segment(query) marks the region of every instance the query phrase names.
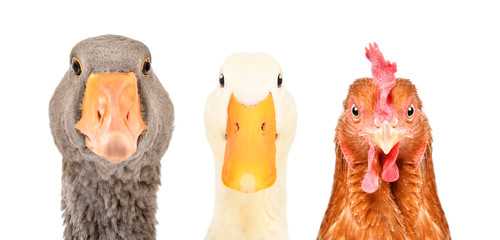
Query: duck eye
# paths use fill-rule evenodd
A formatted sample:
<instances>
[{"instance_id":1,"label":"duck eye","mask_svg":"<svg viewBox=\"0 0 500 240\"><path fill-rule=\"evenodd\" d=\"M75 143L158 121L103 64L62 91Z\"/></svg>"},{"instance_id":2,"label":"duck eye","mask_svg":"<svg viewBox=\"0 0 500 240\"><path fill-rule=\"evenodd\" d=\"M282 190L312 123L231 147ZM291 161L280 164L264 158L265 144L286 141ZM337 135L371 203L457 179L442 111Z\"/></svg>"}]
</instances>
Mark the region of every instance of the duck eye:
<instances>
[{"instance_id":1,"label":"duck eye","mask_svg":"<svg viewBox=\"0 0 500 240\"><path fill-rule=\"evenodd\" d=\"M353 104L351 110L353 116L357 118L358 116L359 118L359 111L357 107Z\"/></svg>"},{"instance_id":2,"label":"duck eye","mask_svg":"<svg viewBox=\"0 0 500 240\"><path fill-rule=\"evenodd\" d=\"M279 74L277 80L277 86L280 87L282 86L283 78L282 80L282 76L283 75Z\"/></svg>"},{"instance_id":3,"label":"duck eye","mask_svg":"<svg viewBox=\"0 0 500 240\"><path fill-rule=\"evenodd\" d=\"M82 71L81 67L81 63L80 62L77 58L73 58L72 60L71 67L75 75L78 76L80 75Z\"/></svg>"},{"instance_id":4,"label":"duck eye","mask_svg":"<svg viewBox=\"0 0 500 240\"><path fill-rule=\"evenodd\" d=\"M149 57L147 58L143 61L142 68L142 70L141 70L144 75L148 75L151 69L151 61Z\"/></svg>"},{"instance_id":5,"label":"duck eye","mask_svg":"<svg viewBox=\"0 0 500 240\"><path fill-rule=\"evenodd\" d=\"M408 108L407 115L408 117L412 117L414 114L414 110L415 112L413 105L412 105Z\"/></svg>"},{"instance_id":6,"label":"duck eye","mask_svg":"<svg viewBox=\"0 0 500 240\"><path fill-rule=\"evenodd\" d=\"M220 87L222 87L223 88L225 83L224 79L224 75L221 73L219 77L219 81Z\"/></svg>"}]
</instances>

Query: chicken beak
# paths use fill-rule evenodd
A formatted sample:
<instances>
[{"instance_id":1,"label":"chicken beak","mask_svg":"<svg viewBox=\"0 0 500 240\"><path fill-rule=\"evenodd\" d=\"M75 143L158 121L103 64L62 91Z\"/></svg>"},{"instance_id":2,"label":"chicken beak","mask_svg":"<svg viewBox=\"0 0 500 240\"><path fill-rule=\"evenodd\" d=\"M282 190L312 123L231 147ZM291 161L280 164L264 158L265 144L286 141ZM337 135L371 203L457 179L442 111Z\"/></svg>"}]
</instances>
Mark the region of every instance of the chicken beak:
<instances>
[{"instance_id":1,"label":"chicken beak","mask_svg":"<svg viewBox=\"0 0 500 240\"><path fill-rule=\"evenodd\" d=\"M388 154L395 145L399 142L405 137L411 137L411 135L407 129L402 129L397 127L398 123L397 117L390 122L386 120L381 123L377 116L374 121L375 128L371 128L361 132L360 136L368 136L370 140L378 146L385 153L383 154Z\"/></svg>"},{"instance_id":2,"label":"chicken beak","mask_svg":"<svg viewBox=\"0 0 500 240\"><path fill-rule=\"evenodd\" d=\"M222 172L222 180L225 185L230 188L242 192L249 193L258 191L269 187L273 185L276 179L276 147L275 143L276 135L275 108L271 94L269 94L266 99L255 105L248 107L241 103L232 95L229 102L226 132L227 141L225 149L224 162Z\"/></svg>"},{"instance_id":3,"label":"chicken beak","mask_svg":"<svg viewBox=\"0 0 500 240\"><path fill-rule=\"evenodd\" d=\"M141 110L140 97L138 91L137 80L134 72L124 73L111 72L113 73L107 73L91 74L87 81L82 106L82 117L74 127L84 135L86 146L96 154L109 161L115 163L123 161L129 158L137 149L137 140L140 134L146 130L146 126L142 118Z\"/></svg>"}]
</instances>

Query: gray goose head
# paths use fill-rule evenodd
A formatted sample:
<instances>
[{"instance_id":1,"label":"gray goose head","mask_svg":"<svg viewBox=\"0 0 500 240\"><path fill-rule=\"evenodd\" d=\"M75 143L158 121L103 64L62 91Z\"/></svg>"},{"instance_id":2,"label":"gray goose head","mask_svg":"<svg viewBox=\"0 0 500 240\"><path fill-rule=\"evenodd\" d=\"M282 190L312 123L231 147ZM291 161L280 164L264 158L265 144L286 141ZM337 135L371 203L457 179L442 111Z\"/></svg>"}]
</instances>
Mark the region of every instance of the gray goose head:
<instances>
[{"instance_id":1,"label":"gray goose head","mask_svg":"<svg viewBox=\"0 0 500 240\"><path fill-rule=\"evenodd\" d=\"M137 175L141 168L158 162L168 146L172 134L174 115L172 102L156 76L151 66L151 55L148 48L141 42L120 36L112 35L105 35L84 40L78 43L71 52L69 60L69 68L55 91L50 103L49 110L51 130L56 144L63 157L64 161L80 163L83 167L90 166L102 175ZM117 174L125 167L129 174Z\"/></svg>"}]
</instances>

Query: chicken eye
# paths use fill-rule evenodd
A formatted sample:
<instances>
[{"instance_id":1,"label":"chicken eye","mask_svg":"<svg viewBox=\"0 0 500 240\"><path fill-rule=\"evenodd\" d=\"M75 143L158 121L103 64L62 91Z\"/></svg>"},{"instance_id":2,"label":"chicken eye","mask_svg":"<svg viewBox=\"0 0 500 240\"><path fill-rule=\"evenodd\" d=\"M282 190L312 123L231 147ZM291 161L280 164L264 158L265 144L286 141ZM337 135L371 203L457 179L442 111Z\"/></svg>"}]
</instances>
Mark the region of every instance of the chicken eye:
<instances>
[{"instance_id":1,"label":"chicken eye","mask_svg":"<svg viewBox=\"0 0 500 240\"><path fill-rule=\"evenodd\" d=\"M219 77L219 83L221 88L223 88L225 83L224 79L224 75L221 73Z\"/></svg>"},{"instance_id":2,"label":"chicken eye","mask_svg":"<svg viewBox=\"0 0 500 240\"><path fill-rule=\"evenodd\" d=\"M142 70L141 70L144 75L148 75L151 69L151 61L149 57L145 59L144 60L142 66Z\"/></svg>"},{"instance_id":3,"label":"chicken eye","mask_svg":"<svg viewBox=\"0 0 500 240\"><path fill-rule=\"evenodd\" d=\"M359 111L357 107L353 104L351 110L352 114L355 118L359 117Z\"/></svg>"},{"instance_id":4,"label":"chicken eye","mask_svg":"<svg viewBox=\"0 0 500 240\"><path fill-rule=\"evenodd\" d=\"M283 78L282 80L282 76L283 75L279 74L277 80L277 86L280 88L282 86Z\"/></svg>"},{"instance_id":5,"label":"chicken eye","mask_svg":"<svg viewBox=\"0 0 500 240\"><path fill-rule=\"evenodd\" d=\"M412 104L408 109L407 113L407 117L409 117L409 118L413 116L414 114L414 108Z\"/></svg>"},{"instance_id":6,"label":"chicken eye","mask_svg":"<svg viewBox=\"0 0 500 240\"><path fill-rule=\"evenodd\" d=\"M78 76L80 75L82 71L81 67L81 63L80 62L77 58L73 58L72 60L71 67L75 75Z\"/></svg>"}]
</instances>

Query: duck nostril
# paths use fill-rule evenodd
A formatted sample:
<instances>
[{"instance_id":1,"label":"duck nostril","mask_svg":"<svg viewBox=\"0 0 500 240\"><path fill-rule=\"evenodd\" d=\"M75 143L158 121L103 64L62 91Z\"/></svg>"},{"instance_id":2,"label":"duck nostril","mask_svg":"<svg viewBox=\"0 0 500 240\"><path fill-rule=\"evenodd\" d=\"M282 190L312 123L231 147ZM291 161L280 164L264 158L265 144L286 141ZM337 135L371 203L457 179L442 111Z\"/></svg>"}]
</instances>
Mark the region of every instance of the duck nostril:
<instances>
[{"instance_id":1,"label":"duck nostril","mask_svg":"<svg viewBox=\"0 0 500 240\"><path fill-rule=\"evenodd\" d=\"M262 123L261 128L262 131L265 131L265 123L266 122Z\"/></svg>"},{"instance_id":2,"label":"duck nostril","mask_svg":"<svg viewBox=\"0 0 500 240\"><path fill-rule=\"evenodd\" d=\"M239 125L237 121L235 124L235 132L238 132L239 130Z\"/></svg>"}]
</instances>

